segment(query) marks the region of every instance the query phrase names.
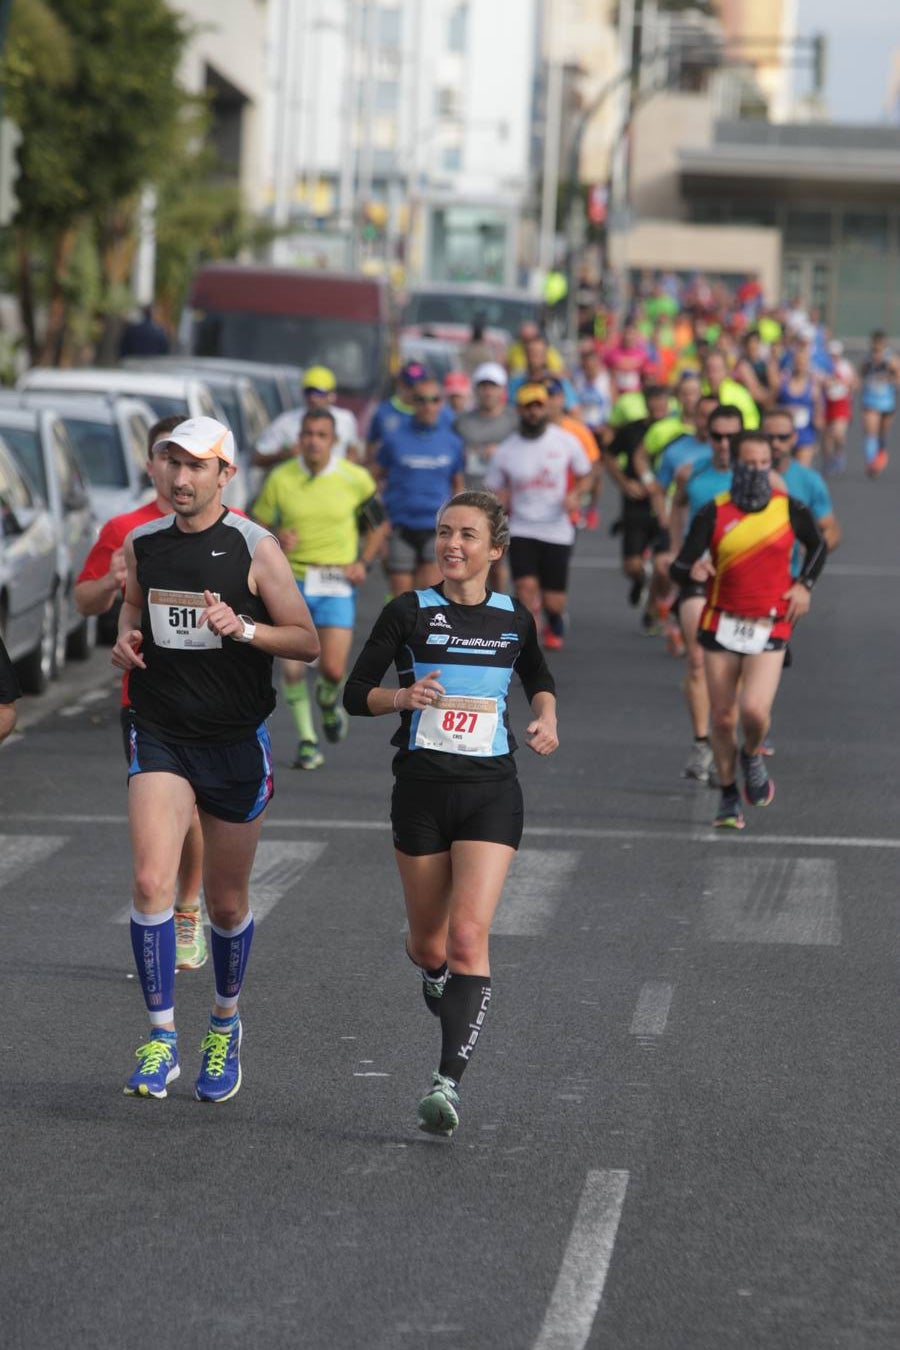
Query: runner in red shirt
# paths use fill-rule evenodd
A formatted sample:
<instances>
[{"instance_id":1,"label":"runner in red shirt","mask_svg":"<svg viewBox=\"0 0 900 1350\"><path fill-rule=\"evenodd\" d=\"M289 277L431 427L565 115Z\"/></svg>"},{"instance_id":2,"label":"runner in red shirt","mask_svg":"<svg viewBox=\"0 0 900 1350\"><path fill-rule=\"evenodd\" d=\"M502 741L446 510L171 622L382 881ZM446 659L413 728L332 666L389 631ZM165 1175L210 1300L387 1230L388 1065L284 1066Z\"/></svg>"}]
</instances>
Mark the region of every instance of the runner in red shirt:
<instances>
[{"instance_id":1,"label":"runner in red shirt","mask_svg":"<svg viewBox=\"0 0 900 1350\"><path fill-rule=\"evenodd\" d=\"M147 473L156 491L155 498L136 510L113 517L105 523L87 557L74 589L75 608L84 616L102 615L110 611L121 597L127 575L123 547L126 537L137 526L172 514L171 504L163 494L161 467L165 459L165 451L155 454L152 447L184 420L182 416L171 416L157 422L149 429ZM193 821L184 841L178 872L178 887L174 913L176 934L176 969L199 969L207 961L207 947L200 907L199 895L202 879L203 846L199 818L195 808ZM121 717L126 759L128 755L131 714L127 672L123 675Z\"/></svg>"},{"instance_id":2,"label":"runner in red shirt","mask_svg":"<svg viewBox=\"0 0 900 1350\"><path fill-rule=\"evenodd\" d=\"M793 626L808 611L811 591L826 559L826 543L808 507L785 493L780 477L773 480L771 447L765 434L745 431L734 440L732 488L700 508L670 573L679 586L691 581L706 585L706 599L697 640L703 649L711 710L711 738L722 795L715 826L739 829L745 825L736 782L738 724L744 736L740 756L746 801L755 806L768 806L775 793L761 753ZM798 539L805 554L799 577L791 576L791 556Z\"/></svg>"}]
</instances>

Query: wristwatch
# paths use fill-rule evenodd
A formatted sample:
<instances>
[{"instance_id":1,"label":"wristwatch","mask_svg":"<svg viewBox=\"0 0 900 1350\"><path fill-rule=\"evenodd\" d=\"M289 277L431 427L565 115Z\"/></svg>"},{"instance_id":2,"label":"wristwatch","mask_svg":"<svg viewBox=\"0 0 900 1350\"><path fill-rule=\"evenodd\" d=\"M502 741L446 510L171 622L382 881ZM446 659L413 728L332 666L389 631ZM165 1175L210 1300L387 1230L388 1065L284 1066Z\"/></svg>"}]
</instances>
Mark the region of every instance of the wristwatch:
<instances>
[{"instance_id":1,"label":"wristwatch","mask_svg":"<svg viewBox=\"0 0 900 1350\"><path fill-rule=\"evenodd\" d=\"M238 614L237 617L242 625L242 632L234 636L234 640L239 642L248 643L252 642L255 636L256 628L256 622L251 618L242 614Z\"/></svg>"}]
</instances>

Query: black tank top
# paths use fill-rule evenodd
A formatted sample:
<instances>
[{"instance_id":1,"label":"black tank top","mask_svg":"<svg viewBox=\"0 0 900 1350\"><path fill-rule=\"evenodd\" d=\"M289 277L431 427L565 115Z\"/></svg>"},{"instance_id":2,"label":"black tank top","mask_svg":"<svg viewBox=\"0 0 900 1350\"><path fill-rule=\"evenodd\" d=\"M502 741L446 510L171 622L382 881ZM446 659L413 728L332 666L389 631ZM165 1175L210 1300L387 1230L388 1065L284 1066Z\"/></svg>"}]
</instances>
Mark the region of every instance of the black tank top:
<instances>
[{"instance_id":1,"label":"black tank top","mask_svg":"<svg viewBox=\"0 0 900 1350\"><path fill-rule=\"evenodd\" d=\"M179 529L174 514L138 527L132 534L137 566L137 579L145 600L140 624L144 640L141 650L147 669L134 669L129 676L129 694L137 724L163 740L179 744L236 742L253 734L275 707L271 656L250 645L212 635L206 624L198 628L197 620L205 605L203 591L208 590L229 604L234 611L267 624L272 621L261 599L249 590L248 576L256 546L270 533L248 519L225 509L217 523L196 535Z\"/></svg>"}]
</instances>

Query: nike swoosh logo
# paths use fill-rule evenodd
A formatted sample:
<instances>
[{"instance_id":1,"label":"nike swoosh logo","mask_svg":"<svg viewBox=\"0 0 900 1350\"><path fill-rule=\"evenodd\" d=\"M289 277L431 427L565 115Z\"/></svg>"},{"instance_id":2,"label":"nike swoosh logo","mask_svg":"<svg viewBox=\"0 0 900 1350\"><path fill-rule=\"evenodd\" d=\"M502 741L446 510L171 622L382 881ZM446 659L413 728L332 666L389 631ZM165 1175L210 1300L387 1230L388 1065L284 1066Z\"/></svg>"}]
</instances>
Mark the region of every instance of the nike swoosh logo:
<instances>
[{"instance_id":1,"label":"nike swoosh logo","mask_svg":"<svg viewBox=\"0 0 900 1350\"><path fill-rule=\"evenodd\" d=\"M216 557L225 556L226 551L217 552L213 550L211 556Z\"/></svg>"}]
</instances>

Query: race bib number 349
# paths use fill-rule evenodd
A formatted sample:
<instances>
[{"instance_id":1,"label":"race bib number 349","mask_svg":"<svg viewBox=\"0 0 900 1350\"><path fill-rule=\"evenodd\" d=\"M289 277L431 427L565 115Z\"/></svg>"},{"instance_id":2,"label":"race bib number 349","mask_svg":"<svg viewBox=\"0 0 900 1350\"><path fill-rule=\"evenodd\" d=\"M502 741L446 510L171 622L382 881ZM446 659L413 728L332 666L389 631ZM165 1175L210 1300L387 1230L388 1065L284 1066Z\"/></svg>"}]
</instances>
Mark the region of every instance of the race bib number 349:
<instances>
[{"instance_id":1,"label":"race bib number 349","mask_svg":"<svg viewBox=\"0 0 900 1350\"><path fill-rule=\"evenodd\" d=\"M715 636L720 645L735 653L749 655L758 654L764 651L771 635L773 625L771 620L755 620L742 618L726 613L721 613Z\"/></svg>"},{"instance_id":2,"label":"race bib number 349","mask_svg":"<svg viewBox=\"0 0 900 1350\"><path fill-rule=\"evenodd\" d=\"M221 648L223 638L212 633L207 623L199 627L198 619L207 605L203 593L160 590L150 588L148 596L148 601L152 632L156 646L170 650L193 651ZM215 600L221 597L215 593Z\"/></svg>"},{"instance_id":3,"label":"race bib number 349","mask_svg":"<svg viewBox=\"0 0 900 1350\"><path fill-rule=\"evenodd\" d=\"M442 696L421 712L417 729L415 744L420 748L474 756L489 756L492 752L498 720L496 699Z\"/></svg>"}]
</instances>

